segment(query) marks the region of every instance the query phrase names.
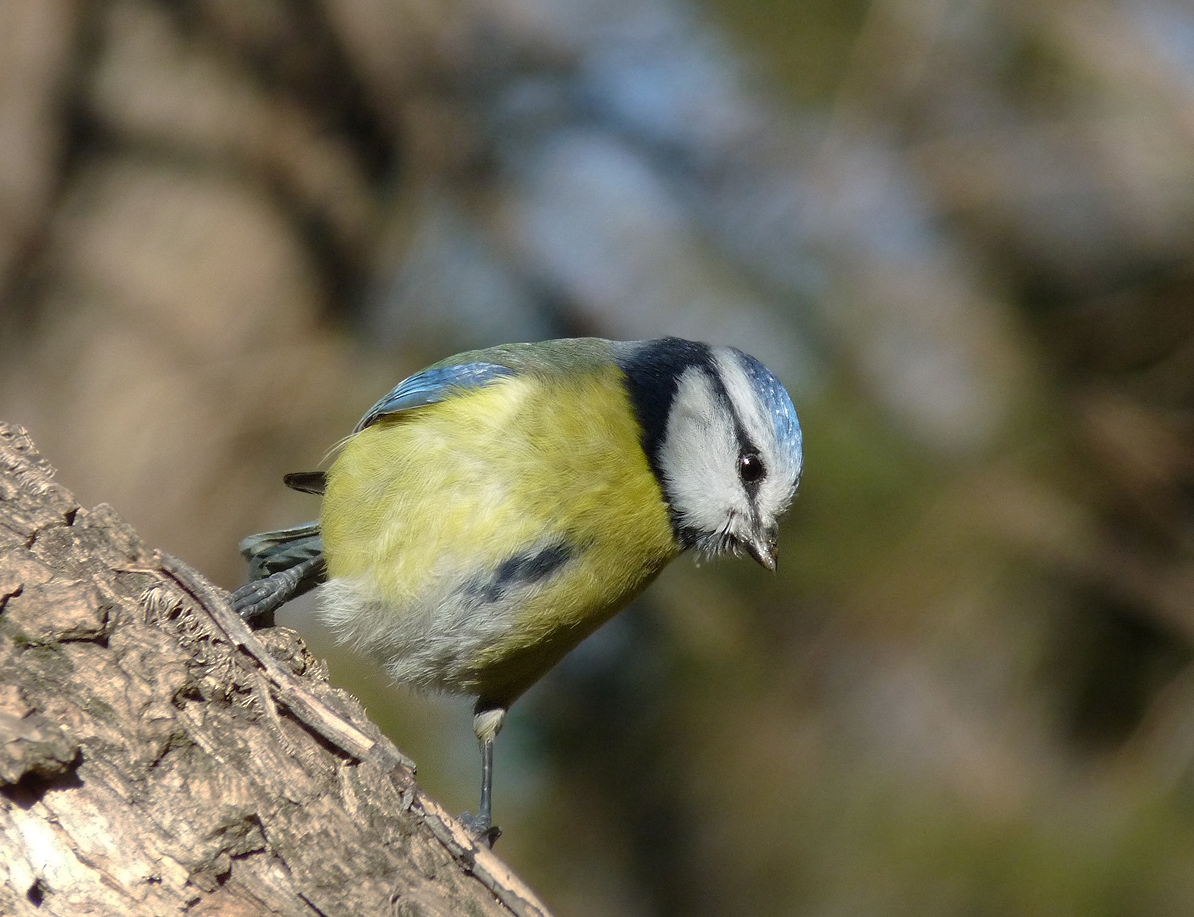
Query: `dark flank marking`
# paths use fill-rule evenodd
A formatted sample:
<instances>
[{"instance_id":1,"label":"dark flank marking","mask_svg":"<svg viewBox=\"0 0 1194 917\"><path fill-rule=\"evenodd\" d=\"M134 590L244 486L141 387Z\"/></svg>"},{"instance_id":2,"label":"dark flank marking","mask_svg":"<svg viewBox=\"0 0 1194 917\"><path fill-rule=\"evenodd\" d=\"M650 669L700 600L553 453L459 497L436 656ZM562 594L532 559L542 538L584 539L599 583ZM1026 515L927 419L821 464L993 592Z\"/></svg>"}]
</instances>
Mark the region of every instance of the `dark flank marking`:
<instances>
[{"instance_id":1,"label":"dark flank marking","mask_svg":"<svg viewBox=\"0 0 1194 917\"><path fill-rule=\"evenodd\" d=\"M574 554L573 548L567 543L561 542L537 551L516 555L502 562L489 580L471 584L468 590L484 603L497 603L512 589L529 586L547 579L563 566Z\"/></svg>"},{"instance_id":2,"label":"dark flank marking","mask_svg":"<svg viewBox=\"0 0 1194 917\"><path fill-rule=\"evenodd\" d=\"M318 495L324 495L326 488L326 472L300 472L286 474L283 479L286 486L297 491Z\"/></svg>"}]
</instances>

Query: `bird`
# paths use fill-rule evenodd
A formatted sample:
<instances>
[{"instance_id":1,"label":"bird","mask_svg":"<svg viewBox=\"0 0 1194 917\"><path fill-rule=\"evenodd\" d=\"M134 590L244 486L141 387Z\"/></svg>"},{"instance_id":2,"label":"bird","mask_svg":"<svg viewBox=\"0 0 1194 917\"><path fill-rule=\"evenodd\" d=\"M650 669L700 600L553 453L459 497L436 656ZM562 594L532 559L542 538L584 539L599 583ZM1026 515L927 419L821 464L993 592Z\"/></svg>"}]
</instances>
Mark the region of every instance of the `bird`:
<instances>
[{"instance_id":1,"label":"bird","mask_svg":"<svg viewBox=\"0 0 1194 917\"><path fill-rule=\"evenodd\" d=\"M318 521L248 537L239 546L249 565L250 581L231 595L233 606L252 627L270 626L278 606L318 586L319 615L338 637L376 658L397 684L475 697L473 724L481 754L481 791L477 814L461 816L475 837L490 845L500 832L492 824L493 746L511 705L574 647L643 591L667 564L688 550L702 556L747 554L770 572L776 570L778 523L797 493L803 468L802 430L785 386L761 363L737 348L670 338L629 342L581 338L500 345L447 358L405 379L365 413L327 471L290 474L283 479L293 489L323 496Z\"/></svg>"}]
</instances>

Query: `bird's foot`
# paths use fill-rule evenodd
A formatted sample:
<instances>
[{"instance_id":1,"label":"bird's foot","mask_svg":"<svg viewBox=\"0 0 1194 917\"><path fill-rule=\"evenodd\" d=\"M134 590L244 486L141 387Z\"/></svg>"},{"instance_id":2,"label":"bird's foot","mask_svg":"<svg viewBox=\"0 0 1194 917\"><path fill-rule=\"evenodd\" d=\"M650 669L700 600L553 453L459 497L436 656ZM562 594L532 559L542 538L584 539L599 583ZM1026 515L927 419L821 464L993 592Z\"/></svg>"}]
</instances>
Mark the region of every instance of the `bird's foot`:
<instances>
[{"instance_id":1,"label":"bird's foot","mask_svg":"<svg viewBox=\"0 0 1194 917\"><path fill-rule=\"evenodd\" d=\"M491 824L489 819L483 819L466 812L460 815L458 819L469 832L477 843L491 849L496 841L500 837L502 832L500 828Z\"/></svg>"},{"instance_id":2,"label":"bird's foot","mask_svg":"<svg viewBox=\"0 0 1194 917\"><path fill-rule=\"evenodd\" d=\"M278 600L277 584L267 578L248 583L229 594L229 600L234 609L251 629L256 630L275 626L274 612L283 602Z\"/></svg>"}]
</instances>

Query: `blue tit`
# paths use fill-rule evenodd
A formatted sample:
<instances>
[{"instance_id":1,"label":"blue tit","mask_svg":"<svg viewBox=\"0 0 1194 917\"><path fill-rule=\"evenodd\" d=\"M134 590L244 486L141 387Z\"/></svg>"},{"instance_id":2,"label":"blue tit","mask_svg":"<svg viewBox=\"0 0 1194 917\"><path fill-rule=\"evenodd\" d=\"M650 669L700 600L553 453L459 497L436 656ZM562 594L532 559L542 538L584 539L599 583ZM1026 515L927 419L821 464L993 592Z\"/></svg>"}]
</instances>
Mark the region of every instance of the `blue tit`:
<instances>
[{"instance_id":1,"label":"blue tit","mask_svg":"<svg viewBox=\"0 0 1194 917\"><path fill-rule=\"evenodd\" d=\"M670 561L689 548L702 554L744 553L774 571L778 522L795 495L802 470L802 435L792 401L780 382L757 360L734 348L667 338L642 343L579 339L505 345L454 356L406 379L365 413L327 473L287 475L290 487L324 495L319 522L250 537L241 544L253 581L233 594L234 605L253 624L269 623L281 603L321 584L320 614L336 634L374 656L398 683L476 697L474 726L482 750L482 793L477 817L468 819L478 836L491 836L492 746L512 703L574 647L640 593Z\"/></svg>"}]
</instances>

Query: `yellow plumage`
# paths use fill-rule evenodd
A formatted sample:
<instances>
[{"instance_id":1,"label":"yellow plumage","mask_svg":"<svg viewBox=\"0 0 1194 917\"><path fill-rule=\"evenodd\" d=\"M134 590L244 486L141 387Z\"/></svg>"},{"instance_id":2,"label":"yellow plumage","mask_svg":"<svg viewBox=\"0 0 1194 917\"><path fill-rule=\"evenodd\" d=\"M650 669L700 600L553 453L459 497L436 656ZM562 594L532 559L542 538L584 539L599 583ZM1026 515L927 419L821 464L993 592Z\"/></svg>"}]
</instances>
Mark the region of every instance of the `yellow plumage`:
<instances>
[{"instance_id":1,"label":"yellow plumage","mask_svg":"<svg viewBox=\"0 0 1194 917\"><path fill-rule=\"evenodd\" d=\"M508 705L576 644L638 594L679 551L662 493L640 444L641 433L619 368L609 364L582 372L515 375L476 389L463 389L446 400L386 417L353 437L328 473L321 526L329 579L351 583L368 598L372 614L425 616L434 627L429 602L451 602L464 582L482 594L493 571L520 558L555 558L561 566L540 580L531 576L506 614L500 636L472 648L443 686ZM461 634L441 634L445 658L460 650ZM385 660L384 641L373 640L371 648Z\"/></svg>"},{"instance_id":2,"label":"yellow plumage","mask_svg":"<svg viewBox=\"0 0 1194 917\"><path fill-rule=\"evenodd\" d=\"M248 622L271 625L276 608L320 585L319 613L338 635L377 657L398 683L475 695L474 730L480 743L482 786L477 815L464 820L479 842L492 843L493 746L511 704L579 642L635 597L683 548L712 553L747 553L767 569L775 570L778 521L795 494L803 466L801 430L789 395L765 366L741 351L673 338L615 343L591 338L502 345L450 357L404 380L366 413L329 472L287 475L287 485L324 496L321 520L245 538L240 549L250 563L251 582L234 592L232 602Z\"/></svg>"}]
</instances>

